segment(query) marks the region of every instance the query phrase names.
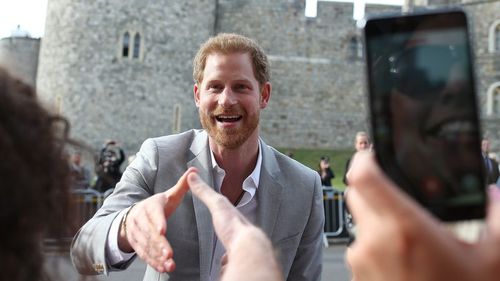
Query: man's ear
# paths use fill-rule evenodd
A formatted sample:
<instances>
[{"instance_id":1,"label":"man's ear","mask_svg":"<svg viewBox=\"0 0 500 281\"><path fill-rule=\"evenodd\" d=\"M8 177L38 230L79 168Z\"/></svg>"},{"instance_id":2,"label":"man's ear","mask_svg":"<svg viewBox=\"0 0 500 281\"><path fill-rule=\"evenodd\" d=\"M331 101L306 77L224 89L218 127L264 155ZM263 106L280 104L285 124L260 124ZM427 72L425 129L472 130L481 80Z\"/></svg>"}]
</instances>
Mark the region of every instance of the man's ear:
<instances>
[{"instance_id":1,"label":"man's ear","mask_svg":"<svg viewBox=\"0 0 500 281\"><path fill-rule=\"evenodd\" d=\"M266 82L263 86L261 91L260 104L260 108L262 109L267 107L269 100L270 100L272 87L270 82Z\"/></svg>"},{"instance_id":2,"label":"man's ear","mask_svg":"<svg viewBox=\"0 0 500 281\"><path fill-rule=\"evenodd\" d=\"M199 107L200 99L200 90L196 82L194 85L193 91L194 95L194 99L196 107Z\"/></svg>"}]
</instances>

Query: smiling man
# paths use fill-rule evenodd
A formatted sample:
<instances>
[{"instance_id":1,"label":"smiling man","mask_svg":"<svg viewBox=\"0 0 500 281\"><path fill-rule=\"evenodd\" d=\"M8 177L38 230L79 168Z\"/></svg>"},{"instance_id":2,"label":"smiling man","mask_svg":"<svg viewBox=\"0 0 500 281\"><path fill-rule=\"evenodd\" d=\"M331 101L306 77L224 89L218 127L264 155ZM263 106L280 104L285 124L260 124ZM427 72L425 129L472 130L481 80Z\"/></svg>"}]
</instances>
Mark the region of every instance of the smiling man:
<instances>
[{"instance_id":1,"label":"smiling man","mask_svg":"<svg viewBox=\"0 0 500 281\"><path fill-rule=\"evenodd\" d=\"M145 140L136 158L124 173L122 179L97 213L75 236L71 253L74 265L83 274L96 274L125 269L137 254L148 264L144 280L218 280L221 268L226 261L225 249L215 234L209 211L201 201L189 193L182 197L177 196L179 190L187 191L187 175L196 170L202 179L223 195L251 222L260 227L273 243L285 280L320 280L322 256L322 235L324 220L320 177L316 172L285 156L266 144L259 136L260 111L266 108L271 96L270 70L267 58L262 49L251 39L235 34L220 34L203 43L194 60L194 98L204 130L190 130L184 133Z\"/></svg>"}]
</instances>

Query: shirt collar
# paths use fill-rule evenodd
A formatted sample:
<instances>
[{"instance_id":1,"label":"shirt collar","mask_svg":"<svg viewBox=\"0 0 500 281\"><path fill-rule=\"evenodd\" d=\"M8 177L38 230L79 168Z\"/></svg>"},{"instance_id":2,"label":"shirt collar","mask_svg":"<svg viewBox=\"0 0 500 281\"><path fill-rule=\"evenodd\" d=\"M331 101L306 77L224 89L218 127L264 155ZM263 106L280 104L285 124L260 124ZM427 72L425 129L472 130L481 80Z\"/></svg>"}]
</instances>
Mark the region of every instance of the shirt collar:
<instances>
[{"instance_id":1,"label":"shirt collar","mask_svg":"<svg viewBox=\"0 0 500 281\"><path fill-rule=\"evenodd\" d=\"M256 164L254 169L250 175L244 180L243 185L243 189L247 191L247 188L248 184L253 185L254 189L258 188L260 182L260 178L262 163L262 150L260 140L258 143L258 156ZM213 152L211 148L210 148L212 167L215 171L219 172L224 171L218 164L215 159L214 153ZM222 183L218 183L216 187L217 190L220 190L220 184Z\"/></svg>"}]
</instances>

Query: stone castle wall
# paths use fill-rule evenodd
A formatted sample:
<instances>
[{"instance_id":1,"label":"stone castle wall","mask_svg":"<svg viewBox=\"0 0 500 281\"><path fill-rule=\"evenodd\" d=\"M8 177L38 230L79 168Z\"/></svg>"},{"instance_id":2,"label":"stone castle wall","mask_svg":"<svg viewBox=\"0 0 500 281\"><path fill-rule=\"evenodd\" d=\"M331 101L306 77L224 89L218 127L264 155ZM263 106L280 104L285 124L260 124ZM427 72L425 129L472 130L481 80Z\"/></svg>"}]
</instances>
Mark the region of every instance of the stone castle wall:
<instances>
[{"instance_id":1,"label":"stone castle wall","mask_svg":"<svg viewBox=\"0 0 500 281\"><path fill-rule=\"evenodd\" d=\"M351 148L356 131L368 129L364 88L364 66L361 54L361 37L352 18L353 12L353 3L336 3L318 2L318 16L314 18L304 18L304 1L219 1L217 24L217 32L237 32L254 38L263 46L271 61L273 93L269 107L263 111L261 126L262 136L271 144L278 147ZM359 52L352 48L351 40L356 40ZM371 7L378 12L389 7Z\"/></svg>"},{"instance_id":2,"label":"stone castle wall","mask_svg":"<svg viewBox=\"0 0 500 281\"><path fill-rule=\"evenodd\" d=\"M9 69L10 74L17 77L26 83L34 87L36 84L36 78L40 44L40 39L37 39L29 37L10 37L6 38L0 39L0 66Z\"/></svg>"},{"instance_id":3,"label":"stone castle wall","mask_svg":"<svg viewBox=\"0 0 500 281\"><path fill-rule=\"evenodd\" d=\"M145 138L200 127L192 96L192 58L201 43L218 32L237 32L253 38L261 44L271 59L273 91L269 106L263 111L261 126L262 136L270 144L277 147L349 148L357 130L368 130L364 66L360 50L361 36L352 17L352 3L318 2L318 18L310 19L304 16L305 0L213 0L163 1L144 0L118 1L93 1L49 0L46 29L41 49L38 73L38 90L46 100L69 117L76 137L97 148L106 138L118 139L130 153L136 151ZM139 59L123 58L121 52L124 31L140 33L142 46ZM397 10L398 7L367 5L367 15ZM480 70L486 81L481 83L482 91L489 82L499 78L486 70ZM498 133L496 118L485 129ZM476 33L478 37L483 31L481 26ZM487 62L479 55L478 62Z\"/></svg>"},{"instance_id":4,"label":"stone castle wall","mask_svg":"<svg viewBox=\"0 0 500 281\"><path fill-rule=\"evenodd\" d=\"M489 41L489 32L491 25L500 20L500 2L487 3L483 2L476 4L470 3L473 1L468 1L470 4L464 6L472 22L474 48L476 56L475 55L477 78L478 84L479 104L482 120L482 126L483 134L491 140L492 151L500 152L500 115L488 115L485 109L487 108L487 93L492 84L500 82L500 52L492 52L488 49Z\"/></svg>"},{"instance_id":5,"label":"stone castle wall","mask_svg":"<svg viewBox=\"0 0 500 281\"><path fill-rule=\"evenodd\" d=\"M318 18L308 20L304 15L304 1L184 1L180 2L162 1L129 1L125 4L120 1L97 2L93 4L66 0L51 0L48 4L46 32L41 50L38 89L44 97L70 118L77 137L97 146L106 138L120 139L128 150L138 149L139 144L147 137L172 133L176 105L181 111L181 130L199 126L196 110L192 101L191 60L200 43L217 32L237 32L255 38L269 54L272 66L273 94L270 105L262 114L262 136L271 144L279 147L350 147L356 130L367 130L362 58L353 56L350 40L355 39L359 44L361 39L352 19L352 4L319 2ZM120 56L121 36L125 30L138 31L143 37L144 47L141 60L125 59Z\"/></svg>"}]
</instances>

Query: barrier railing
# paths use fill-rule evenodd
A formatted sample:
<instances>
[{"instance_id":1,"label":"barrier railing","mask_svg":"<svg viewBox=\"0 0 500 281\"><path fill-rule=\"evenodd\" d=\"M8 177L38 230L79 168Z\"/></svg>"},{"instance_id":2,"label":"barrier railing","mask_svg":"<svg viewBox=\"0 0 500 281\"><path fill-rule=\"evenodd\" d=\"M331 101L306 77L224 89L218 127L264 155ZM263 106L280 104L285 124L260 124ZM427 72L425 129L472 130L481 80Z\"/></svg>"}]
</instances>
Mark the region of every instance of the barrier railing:
<instances>
[{"instance_id":1,"label":"barrier railing","mask_svg":"<svg viewBox=\"0 0 500 281\"><path fill-rule=\"evenodd\" d=\"M327 186L323 186L323 200L325 215L325 225L324 227L325 243L327 246L327 239L339 240L343 240L347 241L349 237L349 234L346 227L346 217L344 200L344 196L343 192L332 187Z\"/></svg>"},{"instance_id":2,"label":"barrier railing","mask_svg":"<svg viewBox=\"0 0 500 281\"><path fill-rule=\"evenodd\" d=\"M104 200L104 195L96 190L92 189L73 189L72 194L73 204L75 204L75 210L74 220L65 232L64 237L54 238L59 235L49 235L44 241L44 252L68 252L73 237L81 226L83 226L89 219L93 217L97 210L101 207Z\"/></svg>"},{"instance_id":3,"label":"barrier railing","mask_svg":"<svg viewBox=\"0 0 500 281\"><path fill-rule=\"evenodd\" d=\"M103 194L93 189L77 189L73 190L73 194L75 202L77 205L76 209L78 224L79 227L83 226L89 219L93 217L93 216L101 206L104 198Z\"/></svg>"}]
</instances>

